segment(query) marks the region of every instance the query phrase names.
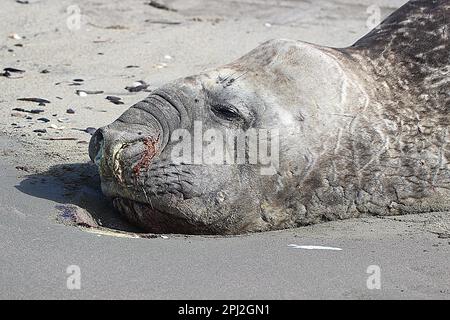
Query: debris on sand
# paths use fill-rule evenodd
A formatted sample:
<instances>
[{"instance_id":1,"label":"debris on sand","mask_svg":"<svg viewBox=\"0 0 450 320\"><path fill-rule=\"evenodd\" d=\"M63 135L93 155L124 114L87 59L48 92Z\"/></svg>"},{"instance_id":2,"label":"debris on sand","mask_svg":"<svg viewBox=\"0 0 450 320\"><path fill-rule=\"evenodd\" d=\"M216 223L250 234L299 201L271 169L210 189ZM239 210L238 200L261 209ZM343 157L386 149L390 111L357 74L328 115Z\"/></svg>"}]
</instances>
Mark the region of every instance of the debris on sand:
<instances>
[{"instance_id":1,"label":"debris on sand","mask_svg":"<svg viewBox=\"0 0 450 320\"><path fill-rule=\"evenodd\" d=\"M37 114L44 112L46 110L40 109L36 109L28 110L21 108L15 108L11 110L15 111L28 113Z\"/></svg>"},{"instance_id":2,"label":"debris on sand","mask_svg":"<svg viewBox=\"0 0 450 320\"><path fill-rule=\"evenodd\" d=\"M59 85L64 83L68 83L69 86L79 86L84 84L84 80L82 79L75 79L72 81L68 81L56 82L55 85Z\"/></svg>"},{"instance_id":3,"label":"debris on sand","mask_svg":"<svg viewBox=\"0 0 450 320\"><path fill-rule=\"evenodd\" d=\"M66 111L66 113L71 114L75 114L75 110L71 108L68 108Z\"/></svg>"},{"instance_id":4,"label":"debris on sand","mask_svg":"<svg viewBox=\"0 0 450 320\"><path fill-rule=\"evenodd\" d=\"M79 139L72 137L52 137L50 138L43 138L43 140L56 141L75 141Z\"/></svg>"},{"instance_id":5,"label":"debris on sand","mask_svg":"<svg viewBox=\"0 0 450 320\"><path fill-rule=\"evenodd\" d=\"M94 27L96 28L112 30L124 30L129 29L129 27L121 25L115 25L103 26L92 23L88 23L89 25ZM92 41L95 43L107 42L101 40L99 41L97 40Z\"/></svg>"},{"instance_id":6,"label":"debris on sand","mask_svg":"<svg viewBox=\"0 0 450 320\"><path fill-rule=\"evenodd\" d=\"M316 250L327 250L338 251L342 251L342 249L341 248L333 247L322 246L310 245L302 245L290 244L287 246L296 249Z\"/></svg>"},{"instance_id":7,"label":"debris on sand","mask_svg":"<svg viewBox=\"0 0 450 320\"><path fill-rule=\"evenodd\" d=\"M105 27L105 29L116 30L125 30L130 28L122 25L112 25L110 26Z\"/></svg>"},{"instance_id":8,"label":"debris on sand","mask_svg":"<svg viewBox=\"0 0 450 320\"><path fill-rule=\"evenodd\" d=\"M7 68L4 68L2 73L0 73L0 75L6 77L10 78L12 75L12 73L16 73L21 74L25 72L25 71L20 69L9 67L5 67Z\"/></svg>"},{"instance_id":9,"label":"debris on sand","mask_svg":"<svg viewBox=\"0 0 450 320\"><path fill-rule=\"evenodd\" d=\"M169 11L175 12L178 10L169 7L166 5L156 1L153 0L149 2L146 4L152 7L157 9Z\"/></svg>"},{"instance_id":10,"label":"debris on sand","mask_svg":"<svg viewBox=\"0 0 450 320\"><path fill-rule=\"evenodd\" d=\"M45 70L41 70L40 73L45 74L47 74L51 72L47 69L43 69Z\"/></svg>"},{"instance_id":11,"label":"debris on sand","mask_svg":"<svg viewBox=\"0 0 450 320\"><path fill-rule=\"evenodd\" d=\"M124 102L122 102L120 97L114 96L108 96L104 99L106 99L115 104L118 105L124 104Z\"/></svg>"},{"instance_id":12,"label":"debris on sand","mask_svg":"<svg viewBox=\"0 0 450 320\"><path fill-rule=\"evenodd\" d=\"M45 129L36 129L34 130L33 131L33 132L38 133L47 133L47 130Z\"/></svg>"},{"instance_id":13,"label":"debris on sand","mask_svg":"<svg viewBox=\"0 0 450 320\"><path fill-rule=\"evenodd\" d=\"M57 221L67 225L77 226L91 228L95 228L99 227L98 223L95 220L87 211L77 206L73 205L58 205L54 207L60 211L57 218Z\"/></svg>"},{"instance_id":14,"label":"debris on sand","mask_svg":"<svg viewBox=\"0 0 450 320\"><path fill-rule=\"evenodd\" d=\"M147 23L155 24L172 25L179 25L183 23L181 21L177 21L159 20L152 20L148 19L144 21Z\"/></svg>"},{"instance_id":15,"label":"debris on sand","mask_svg":"<svg viewBox=\"0 0 450 320\"><path fill-rule=\"evenodd\" d=\"M23 38L19 35L17 33L13 33L8 36L10 39L18 40L22 40Z\"/></svg>"},{"instance_id":16,"label":"debris on sand","mask_svg":"<svg viewBox=\"0 0 450 320\"><path fill-rule=\"evenodd\" d=\"M162 69L167 67L168 66L167 63L159 63L153 66L157 69Z\"/></svg>"},{"instance_id":17,"label":"debris on sand","mask_svg":"<svg viewBox=\"0 0 450 320\"><path fill-rule=\"evenodd\" d=\"M42 0L16 0L17 3L24 4L31 4L40 2Z\"/></svg>"},{"instance_id":18,"label":"debris on sand","mask_svg":"<svg viewBox=\"0 0 450 320\"><path fill-rule=\"evenodd\" d=\"M15 117L25 118L26 116L23 114L19 112L12 112L10 115L10 116Z\"/></svg>"},{"instance_id":19,"label":"debris on sand","mask_svg":"<svg viewBox=\"0 0 450 320\"><path fill-rule=\"evenodd\" d=\"M88 95L99 94L101 94L105 92L103 91L96 91L80 90L76 90L76 92L75 93L80 96L84 97Z\"/></svg>"},{"instance_id":20,"label":"debris on sand","mask_svg":"<svg viewBox=\"0 0 450 320\"><path fill-rule=\"evenodd\" d=\"M128 65L124 68L139 68L139 66L137 65Z\"/></svg>"},{"instance_id":21,"label":"debris on sand","mask_svg":"<svg viewBox=\"0 0 450 320\"><path fill-rule=\"evenodd\" d=\"M45 106L45 104L49 104L51 102L48 100L40 98L36 98L32 97L33 98L18 98L17 100L19 101L34 102L41 106Z\"/></svg>"},{"instance_id":22,"label":"debris on sand","mask_svg":"<svg viewBox=\"0 0 450 320\"><path fill-rule=\"evenodd\" d=\"M110 42L114 42L114 41L110 39L104 40L98 39L100 40L93 40L93 43L103 43Z\"/></svg>"},{"instance_id":23,"label":"debris on sand","mask_svg":"<svg viewBox=\"0 0 450 320\"><path fill-rule=\"evenodd\" d=\"M97 130L96 128L90 127L85 128L87 129L81 130L91 135L93 135Z\"/></svg>"},{"instance_id":24,"label":"debris on sand","mask_svg":"<svg viewBox=\"0 0 450 320\"><path fill-rule=\"evenodd\" d=\"M139 92L147 89L149 86L145 81L141 80L134 83L130 86L125 87L126 90L130 92Z\"/></svg>"},{"instance_id":25,"label":"debris on sand","mask_svg":"<svg viewBox=\"0 0 450 320\"><path fill-rule=\"evenodd\" d=\"M50 120L46 118L42 117L43 118L38 118L37 121L40 121L46 123L50 122Z\"/></svg>"},{"instance_id":26,"label":"debris on sand","mask_svg":"<svg viewBox=\"0 0 450 320\"><path fill-rule=\"evenodd\" d=\"M72 128L72 130L75 130L84 132L89 134L92 135L97 131L97 129L92 127L88 127L85 129Z\"/></svg>"},{"instance_id":27,"label":"debris on sand","mask_svg":"<svg viewBox=\"0 0 450 320\"><path fill-rule=\"evenodd\" d=\"M59 127L55 124L52 124L48 127L56 130L62 130L66 128L63 126Z\"/></svg>"}]
</instances>

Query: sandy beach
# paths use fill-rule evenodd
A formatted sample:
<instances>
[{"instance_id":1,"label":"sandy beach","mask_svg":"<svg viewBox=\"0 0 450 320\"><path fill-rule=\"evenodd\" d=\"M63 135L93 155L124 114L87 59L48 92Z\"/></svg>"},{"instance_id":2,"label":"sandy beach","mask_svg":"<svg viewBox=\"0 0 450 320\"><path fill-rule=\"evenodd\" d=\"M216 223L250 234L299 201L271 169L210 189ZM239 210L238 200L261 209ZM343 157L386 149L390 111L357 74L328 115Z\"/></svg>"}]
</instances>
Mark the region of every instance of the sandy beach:
<instances>
[{"instance_id":1,"label":"sandy beach","mask_svg":"<svg viewBox=\"0 0 450 320\"><path fill-rule=\"evenodd\" d=\"M41 0L18 1L6 0L1 2L0 39L0 208L0 299L72 299L128 298L135 299L333 299L450 299L450 270L447 265L450 249L450 214L444 213L338 221L289 230L232 237L210 237L175 235L147 236L121 219L101 192L96 167L90 162L87 151L89 139L94 130L111 122L133 104L146 97L151 90L171 80L193 74L234 60L266 40L277 38L296 39L333 47L349 46L369 31L368 20L375 4L383 18L406 2L402 0L318 0L240 0L167 0L159 8L142 0L107 1ZM81 273L81 289L72 290L67 287L67 267L79 266ZM381 289L368 289L368 267L381 267ZM299 247L312 245L338 248L343 250L310 250ZM98 228L83 228L93 219ZM140 84L145 84L141 91L132 89Z\"/></svg>"}]
</instances>

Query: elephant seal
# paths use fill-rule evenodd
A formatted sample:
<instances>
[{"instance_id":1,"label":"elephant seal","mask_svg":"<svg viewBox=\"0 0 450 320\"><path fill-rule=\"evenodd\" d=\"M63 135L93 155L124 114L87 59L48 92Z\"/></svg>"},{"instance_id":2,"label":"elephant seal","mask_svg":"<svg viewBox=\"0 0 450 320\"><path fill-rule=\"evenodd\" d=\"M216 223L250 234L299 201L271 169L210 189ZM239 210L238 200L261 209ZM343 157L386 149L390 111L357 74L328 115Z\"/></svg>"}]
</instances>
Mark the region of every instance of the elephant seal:
<instances>
[{"instance_id":1,"label":"elephant seal","mask_svg":"<svg viewBox=\"0 0 450 320\"><path fill-rule=\"evenodd\" d=\"M233 234L296 227L324 221L372 215L390 215L450 210L450 150L449 141L450 109L449 0L415 0L407 3L364 37L348 48L332 48L291 40L270 40L230 64L164 85L130 108L111 124L98 130L90 140L89 155L99 168L102 190L124 216L147 231L156 233Z\"/></svg>"}]
</instances>

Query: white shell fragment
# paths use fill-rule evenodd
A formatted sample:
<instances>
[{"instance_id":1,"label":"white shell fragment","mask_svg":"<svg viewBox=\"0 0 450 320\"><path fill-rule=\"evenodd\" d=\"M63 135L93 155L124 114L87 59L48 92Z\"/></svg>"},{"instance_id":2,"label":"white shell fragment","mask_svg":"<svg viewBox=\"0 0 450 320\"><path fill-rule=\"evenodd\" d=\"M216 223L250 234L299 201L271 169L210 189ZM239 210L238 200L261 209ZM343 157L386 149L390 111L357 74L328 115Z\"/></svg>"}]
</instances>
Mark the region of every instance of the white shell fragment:
<instances>
[{"instance_id":1,"label":"white shell fragment","mask_svg":"<svg viewBox=\"0 0 450 320\"><path fill-rule=\"evenodd\" d=\"M291 247L295 249L315 250L329 250L338 251L342 251L342 249L341 248L333 247L322 246L308 245L303 245L289 244L288 247Z\"/></svg>"}]
</instances>

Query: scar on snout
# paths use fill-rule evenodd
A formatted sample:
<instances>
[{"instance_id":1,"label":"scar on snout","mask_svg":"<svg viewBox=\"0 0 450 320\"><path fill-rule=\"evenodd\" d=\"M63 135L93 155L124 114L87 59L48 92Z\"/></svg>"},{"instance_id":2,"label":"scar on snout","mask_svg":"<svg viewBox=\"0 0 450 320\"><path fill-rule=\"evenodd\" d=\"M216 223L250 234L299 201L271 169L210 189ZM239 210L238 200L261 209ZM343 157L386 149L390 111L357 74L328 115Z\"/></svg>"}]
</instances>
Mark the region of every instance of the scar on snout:
<instances>
[{"instance_id":1,"label":"scar on snout","mask_svg":"<svg viewBox=\"0 0 450 320\"><path fill-rule=\"evenodd\" d=\"M133 168L133 172L136 178L137 177L138 177L143 167L148 167L151 161L155 155L157 151L156 147L157 143L159 140L159 134L156 139L155 139L151 137L147 137L143 139L143 143L145 147L145 149L140 160L139 161Z\"/></svg>"}]
</instances>

